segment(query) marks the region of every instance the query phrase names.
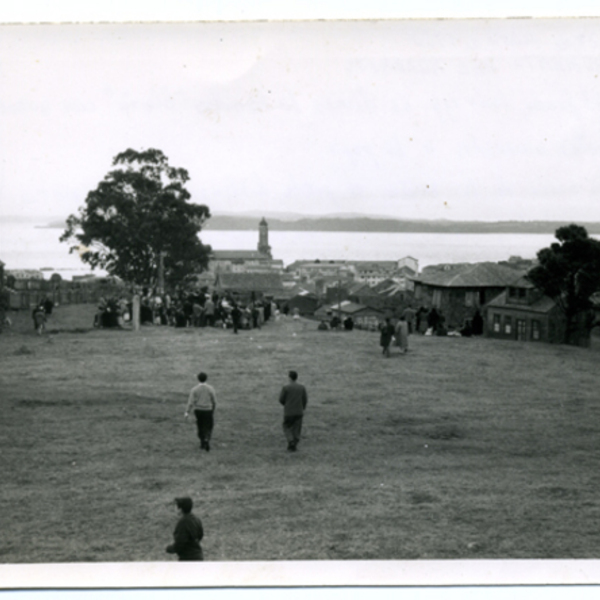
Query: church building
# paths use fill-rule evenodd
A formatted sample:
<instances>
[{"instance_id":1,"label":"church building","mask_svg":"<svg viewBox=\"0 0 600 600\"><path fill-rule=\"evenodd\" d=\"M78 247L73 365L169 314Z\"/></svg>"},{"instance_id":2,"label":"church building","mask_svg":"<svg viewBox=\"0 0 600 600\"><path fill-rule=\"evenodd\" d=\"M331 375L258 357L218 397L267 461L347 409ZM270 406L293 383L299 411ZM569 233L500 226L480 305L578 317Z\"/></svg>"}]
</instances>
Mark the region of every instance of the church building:
<instances>
[{"instance_id":1,"label":"church building","mask_svg":"<svg viewBox=\"0 0 600 600\"><path fill-rule=\"evenodd\" d=\"M259 224L259 237L257 250L213 250L209 263L209 270L214 273L270 273L275 272L279 273L283 272L283 261L273 259L268 239L268 224L264 216Z\"/></svg>"}]
</instances>

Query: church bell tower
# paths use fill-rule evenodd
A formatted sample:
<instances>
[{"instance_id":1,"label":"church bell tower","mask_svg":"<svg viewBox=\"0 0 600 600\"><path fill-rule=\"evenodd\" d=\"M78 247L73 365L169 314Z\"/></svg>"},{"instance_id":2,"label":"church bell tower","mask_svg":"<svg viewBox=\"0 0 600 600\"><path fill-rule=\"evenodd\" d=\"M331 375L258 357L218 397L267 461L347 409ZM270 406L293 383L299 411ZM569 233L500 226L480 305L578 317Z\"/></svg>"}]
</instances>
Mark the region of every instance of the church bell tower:
<instances>
[{"instance_id":1,"label":"church bell tower","mask_svg":"<svg viewBox=\"0 0 600 600\"><path fill-rule=\"evenodd\" d=\"M263 217L259 224L259 236L258 251L263 254L272 259L271 251L268 241L268 225L264 217Z\"/></svg>"}]
</instances>

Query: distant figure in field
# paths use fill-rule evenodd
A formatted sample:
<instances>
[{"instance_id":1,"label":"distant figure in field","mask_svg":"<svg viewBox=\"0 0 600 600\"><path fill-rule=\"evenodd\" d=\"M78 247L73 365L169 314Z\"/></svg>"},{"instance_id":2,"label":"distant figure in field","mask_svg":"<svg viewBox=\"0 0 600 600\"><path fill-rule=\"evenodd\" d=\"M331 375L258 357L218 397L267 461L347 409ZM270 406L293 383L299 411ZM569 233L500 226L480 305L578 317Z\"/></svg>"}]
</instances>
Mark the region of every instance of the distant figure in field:
<instances>
[{"instance_id":1,"label":"distant figure in field","mask_svg":"<svg viewBox=\"0 0 600 600\"><path fill-rule=\"evenodd\" d=\"M293 311L293 319L295 320L299 320L300 318L300 312L298 307L294 307L292 313Z\"/></svg>"},{"instance_id":2,"label":"distant figure in field","mask_svg":"<svg viewBox=\"0 0 600 600\"><path fill-rule=\"evenodd\" d=\"M394 328L391 323L389 318L386 318L384 323L380 325L380 345L382 348L382 354L386 357L390 357L390 346L394 332Z\"/></svg>"},{"instance_id":3,"label":"distant figure in field","mask_svg":"<svg viewBox=\"0 0 600 600\"><path fill-rule=\"evenodd\" d=\"M210 296L206 300L204 308L204 313L206 320L206 324L211 327L214 326L215 320L215 304Z\"/></svg>"},{"instance_id":4,"label":"distant figure in field","mask_svg":"<svg viewBox=\"0 0 600 600\"><path fill-rule=\"evenodd\" d=\"M33 310L32 315L33 322L35 331L41 336L45 328L46 322L46 313L43 305L39 305Z\"/></svg>"},{"instance_id":5,"label":"distant figure in field","mask_svg":"<svg viewBox=\"0 0 600 600\"><path fill-rule=\"evenodd\" d=\"M396 325L395 331L396 343L400 349L402 353L406 353L408 350L408 344L409 326L403 315Z\"/></svg>"},{"instance_id":6,"label":"distant figure in field","mask_svg":"<svg viewBox=\"0 0 600 600\"><path fill-rule=\"evenodd\" d=\"M231 311L231 315L233 326L233 333L236 334L238 333L238 329L240 326L240 321L242 314L240 309L237 304L234 304Z\"/></svg>"},{"instance_id":7,"label":"distant figure in field","mask_svg":"<svg viewBox=\"0 0 600 600\"><path fill-rule=\"evenodd\" d=\"M260 310L258 305L256 302L252 304L251 312L252 326L255 330L257 328L261 329L260 316Z\"/></svg>"},{"instance_id":8,"label":"distant figure in field","mask_svg":"<svg viewBox=\"0 0 600 600\"><path fill-rule=\"evenodd\" d=\"M192 306L192 322L194 327L200 327L202 323L203 319L204 311L203 306L195 299Z\"/></svg>"},{"instance_id":9,"label":"distant figure in field","mask_svg":"<svg viewBox=\"0 0 600 600\"><path fill-rule=\"evenodd\" d=\"M329 330L329 327L326 321L325 320L321 320L320 324L318 326L318 330L325 331Z\"/></svg>"},{"instance_id":10,"label":"distant figure in field","mask_svg":"<svg viewBox=\"0 0 600 600\"><path fill-rule=\"evenodd\" d=\"M349 316L343 321L344 329L347 331L352 331L354 327L354 322L351 316Z\"/></svg>"},{"instance_id":11,"label":"distant figure in field","mask_svg":"<svg viewBox=\"0 0 600 600\"><path fill-rule=\"evenodd\" d=\"M422 306L416 311L415 321L415 325L417 333L424 333L426 328L426 320L425 320L427 313L427 309Z\"/></svg>"},{"instance_id":12,"label":"distant figure in field","mask_svg":"<svg viewBox=\"0 0 600 600\"><path fill-rule=\"evenodd\" d=\"M214 425L214 412L216 405L216 394L214 388L210 385L206 383L207 379L206 373L202 372L198 374L199 384L194 387L190 393L184 417L189 418L190 410L194 410L194 414L196 419L198 438L200 439L200 448L210 452L210 442Z\"/></svg>"},{"instance_id":13,"label":"distant figure in field","mask_svg":"<svg viewBox=\"0 0 600 600\"><path fill-rule=\"evenodd\" d=\"M6 314L10 307L10 292L6 289L0 289L0 334L5 326L10 326L11 324L10 320Z\"/></svg>"},{"instance_id":14,"label":"distant figure in field","mask_svg":"<svg viewBox=\"0 0 600 600\"><path fill-rule=\"evenodd\" d=\"M440 336L447 336L448 331L444 324L445 324L446 319L442 311L440 309L438 312L438 322L436 327L434 331L435 335Z\"/></svg>"},{"instance_id":15,"label":"distant figure in field","mask_svg":"<svg viewBox=\"0 0 600 600\"><path fill-rule=\"evenodd\" d=\"M167 546L166 552L172 554L177 554L180 561L203 561L203 553L200 543L203 538L203 528L200 519L192 513L193 503L191 498L187 497L175 498L176 505L180 517L174 531L174 543Z\"/></svg>"},{"instance_id":16,"label":"distant figure in field","mask_svg":"<svg viewBox=\"0 0 600 600\"><path fill-rule=\"evenodd\" d=\"M427 315L427 322L428 328L430 328L434 334L435 334L440 324L440 315L433 306Z\"/></svg>"},{"instance_id":17,"label":"distant figure in field","mask_svg":"<svg viewBox=\"0 0 600 600\"><path fill-rule=\"evenodd\" d=\"M296 451L300 438L303 416L308 401L306 389L302 384L297 383L298 373L292 370L288 372L289 383L282 388L279 399L280 404L284 406L284 411L283 430L288 443L287 451Z\"/></svg>"},{"instance_id":18,"label":"distant figure in field","mask_svg":"<svg viewBox=\"0 0 600 600\"><path fill-rule=\"evenodd\" d=\"M482 335L483 333L484 324L482 316L479 310L476 310L472 320L472 335Z\"/></svg>"},{"instance_id":19,"label":"distant figure in field","mask_svg":"<svg viewBox=\"0 0 600 600\"><path fill-rule=\"evenodd\" d=\"M42 304L44 309L47 316L50 316L52 313L54 305L54 303L51 299L46 296Z\"/></svg>"},{"instance_id":20,"label":"distant figure in field","mask_svg":"<svg viewBox=\"0 0 600 600\"><path fill-rule=\"evenodd\" d=\"M402 316L406 322L408 327L408 333L411 334L416 330L415 324L416 320L416 316L417 314L410 304L408 307L406 307L402 313Z\"/></svg>"}]
</instances>

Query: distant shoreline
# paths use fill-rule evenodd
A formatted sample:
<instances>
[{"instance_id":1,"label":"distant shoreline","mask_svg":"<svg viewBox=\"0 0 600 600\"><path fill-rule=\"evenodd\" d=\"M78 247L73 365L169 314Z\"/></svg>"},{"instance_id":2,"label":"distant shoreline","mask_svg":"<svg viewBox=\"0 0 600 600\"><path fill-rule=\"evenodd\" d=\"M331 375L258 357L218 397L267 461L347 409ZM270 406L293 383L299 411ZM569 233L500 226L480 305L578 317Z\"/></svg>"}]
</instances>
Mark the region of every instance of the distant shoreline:
<instances>
[{"instance_id":1,"label":"distant shoreline","mask_svg":"<svg viewBox=\"0 0 600 600\"><path fill-rule=\"evenodd\" d=\"M501 221L497 222L430 220L403 220L363 217L306 217L293 220L286 220L275 218L268 218L269 231L292 231L386 233L403 233L494 234L502 233L511 234L554 234L556 229L564 225L568 225L573 221ZM204 224L203 229L222 231L257 231L259 218L246 216L214 215ZM63 221L54 221L44 225L35 225L36 228L64 229L67 224ZM580 223L576 223L585 227L589 234L600 234L600 223Z\"/></svg>"}]
</instances>

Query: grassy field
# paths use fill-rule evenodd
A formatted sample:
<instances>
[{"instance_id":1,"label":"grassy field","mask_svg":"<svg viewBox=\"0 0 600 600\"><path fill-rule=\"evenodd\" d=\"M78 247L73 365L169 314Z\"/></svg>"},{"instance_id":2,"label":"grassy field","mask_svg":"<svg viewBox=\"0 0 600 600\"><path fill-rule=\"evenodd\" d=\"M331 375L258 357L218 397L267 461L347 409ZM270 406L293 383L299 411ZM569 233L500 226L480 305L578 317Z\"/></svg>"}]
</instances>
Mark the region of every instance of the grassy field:
<instances>
[{"instance_id":1,"label":"grassy field","mask_svg":"<svg viewBox=\"0 0 600 600\"><path fill-rule=\"evenodd\" d=\"M237 335L225 330L145 327L139 332L91 330L93 305L57 308L43 337L34 334L29 314L16 315L12 329L0 335L0 480L0 561L5 563L174 560L164 552L177 518L172 498L190 493L205 527L204 551L207 560L494 558L598 558L600 554L600 510L598 350L482 339L411 336L409 354L382 358L376 333L318 332L314 322L285 320ZM211 453L199 451L194 424L182 418L188 394L200 369L205 370L219 397ZM310 395L299 452L288 454L281 427L282 411L277 399L289 368L296 368Z\"/></svg>"}]
</instances>

